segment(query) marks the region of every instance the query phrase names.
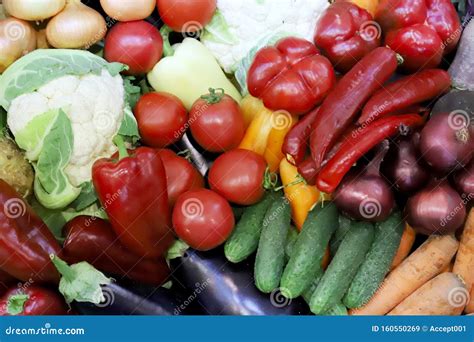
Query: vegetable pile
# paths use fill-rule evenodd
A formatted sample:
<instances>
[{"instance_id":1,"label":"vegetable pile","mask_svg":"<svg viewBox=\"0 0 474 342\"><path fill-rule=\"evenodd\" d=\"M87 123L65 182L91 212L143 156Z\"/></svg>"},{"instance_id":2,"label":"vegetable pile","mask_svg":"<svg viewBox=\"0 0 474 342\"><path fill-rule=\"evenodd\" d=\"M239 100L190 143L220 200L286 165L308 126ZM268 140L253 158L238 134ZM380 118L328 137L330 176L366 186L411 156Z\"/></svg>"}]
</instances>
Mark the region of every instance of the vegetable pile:
<instances>
[{"instance_id":1,"label":"vegetable pile","mask_svg":"<svg viewBox=\"0 0 474 342\"><path fill-rule=\"evenodd\" d=\"M191 291L208 314L406 315L457 315L474 313L474 70L474 22L470 21L473 9L459 1L357 0L278 1L278 6L268 0L133 1L103 0L89 6L78 0L4 0L0 5L0 127L0 249L1 315L66 315L78 301L103 305L107 288L114 280L125 286L167 287L174 291Z\"/></svg>"}]
</instances>

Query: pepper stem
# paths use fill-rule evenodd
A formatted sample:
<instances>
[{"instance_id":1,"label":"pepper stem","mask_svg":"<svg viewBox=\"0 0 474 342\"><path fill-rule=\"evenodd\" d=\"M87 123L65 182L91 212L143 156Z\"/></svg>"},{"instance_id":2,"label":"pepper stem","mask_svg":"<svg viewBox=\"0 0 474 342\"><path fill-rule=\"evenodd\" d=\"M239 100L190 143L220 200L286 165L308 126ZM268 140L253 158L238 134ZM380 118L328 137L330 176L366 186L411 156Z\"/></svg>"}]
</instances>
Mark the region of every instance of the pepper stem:
<instances>
[{"instance_id":1,"label":"pepper stem","mask_svg":"<svg viewBox=\"0 0 474 342\"><path fill-rule=\"evenodd\" d=\"M274 191L278 192L279 191L288 187L289 187L300 184L307 184L306 180L299 174L296 177L296 179L294 181L276 188L274 188Z\"/></svg>"},{"instance_id":2,"label":"pepper stem","mask_svg":"<svg viewBox=\"0 0 474 342\"><path fill-rule=\"evenodd\" d=\"M267 167L265 171L263 184L263 188L267 190L274 190L276 186L278 183L278 176L277 174L270 171L269 167Z\"/></svg>"},{"instance_id":3,"label":"pepper stem","mask_svg":"<svg viewBox=\"0 0 474 342\"><path fill-rule=\"evenodd\" d=\"M64 261L57 256L52 254L50 257L52 262L60 274L69 281L73 281L75 277L75 273L73 269Z\"/></svg>"},{"instance_id":4,"label":"pepper stem","mask_svg":"<svg viewBox=\"0 0 474 342\"><path fill-rule=\"evenodd\" d=\"M202 94L201 99L205 100L208 104L216 104L220 102L223 98L225 95L225 90L222 88L213 89L215 88L209 88L209 94L203 95Z\"/></svg>"},{"instance_id":5,"label":"pepper stem","mask_svg":"<svg viewBox=\"0 0 474 342\"><path fill-rule=\"evenodd\" d=\"M123 137L119 135L118 135L114 137L113 142L117 147L118 148L119 156L119 160L120 160L129 156L128 153L127 149L125 145Z\"/></svg>"},{"instance_id":6,"label":"pepper stem","mask_svg":"<svg viewBox=\"0 0 474 342\"><path fill-rule=\"evenodd\" d=\"M174 50L171 45L169 39L170 33L174 31L171 28L166 25L165 25L160 29L160 33L163 39L163 53L164 57L174 56Z\"/></svg>"}]
</instances>

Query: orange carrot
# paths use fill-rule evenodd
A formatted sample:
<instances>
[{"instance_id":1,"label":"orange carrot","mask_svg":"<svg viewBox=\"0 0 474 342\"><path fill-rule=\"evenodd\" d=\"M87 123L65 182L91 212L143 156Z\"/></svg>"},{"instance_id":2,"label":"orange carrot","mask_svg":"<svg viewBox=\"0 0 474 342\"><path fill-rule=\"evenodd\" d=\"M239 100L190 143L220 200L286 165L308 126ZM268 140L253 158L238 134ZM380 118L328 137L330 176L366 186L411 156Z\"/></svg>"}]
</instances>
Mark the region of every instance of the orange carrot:
<instances>
[{"instance_id":1,"label":"orange carrot","mask_svg":"<svg viewBox=\"0 0 474 342\"><path fill-rule=\"evenodd\" d=\"M406 222L404 231L401 240L400 245L392 262L391 269L392 270L398 266L410 253L416 238L416 233L414 229Z\"/></svg>"},{"instance_id":2,"label":"orange carrot","mask_svg":"<svg viewBox=\"0 0 474 342\"><path fill-rule=\"evenodd\" d=\"M432 236L422 245L387 276L380 288L366 305L359 309L351 310L350 314L355 315L384 315L391 310L429 280L441 273L444 268L448 265L458 249L459 243L454 236L450 235L444 236Z\"/></svg>"},{"instance_id":3,"label":"orange carrot","mask_svg":"<svg viewBox=\"0 0 474 342\"><path fill-rule=\"evenodd\" d=\"M474 209L471 209L462 234L459 248L453 269L453 272L461 276L466 284L467 289L473 294L474 278ZM474 297L471 295L470 301L467 305L466 312L474 312Z\"/></svg>"}]
</instances>

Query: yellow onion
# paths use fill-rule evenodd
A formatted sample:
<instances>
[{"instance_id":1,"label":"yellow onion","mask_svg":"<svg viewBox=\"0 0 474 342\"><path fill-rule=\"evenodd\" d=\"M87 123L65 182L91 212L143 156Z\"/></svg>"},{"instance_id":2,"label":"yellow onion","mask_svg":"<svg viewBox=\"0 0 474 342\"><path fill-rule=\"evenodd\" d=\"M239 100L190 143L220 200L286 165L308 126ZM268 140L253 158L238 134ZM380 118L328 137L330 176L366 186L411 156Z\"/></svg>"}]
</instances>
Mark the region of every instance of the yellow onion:
<instances>
[{"instance_id":1,"label":"yellow onion","mask_svg":"<svg viewBox=\"0 0 474 342\"><path fill-rule=\"evenodd\" d=\"M46 19L51 17L55 15L61 11L65 7L66 0L3 0L3 5L6 12L15 17L21 19L31 21L37 21Z\"/></svg>"},{"instance_id":2,"label":"yellow onion","mask_svg":"<svg viewBox=\"0 0 474 342\"><path fill-rule=\"evenodd\" d=\"M103 9L109 17L119 21L128 21L141 20L146 18L151 15L156 6L156 0L100 0L101 5Z\"/></svg>"},{"instance_id":3,"label":"yellow onion","mask_svg":"<svg viewBox=\"0 0 474 342\"><path fill-rule=\"evenodd\" d=\"M64 48L75 49L88 48L102 39L105 35L107 30L107 26L103 17L95 10L81 3L81 0L69 0L64 10L51 19L47 25L46 32L47 39L50 45L56 48Z\"/></svg>"},{"instance_id":4,"label":"yellow onion","mask_svg":"<svg viewBox=\"0 0 474 342\"><path fill-rule=\"evenodd\" d=\"M37 49L49 49L50 47L50 46L47 40L46 33L46 29L42 29L36 32L36 34L37 40L36 38L37 44Z\"/></svg>"},{"instance_id":5,"label":"yellow onion","mask_svg":"<svg viewBox=\"0 0 474 342\"><path fill-rule=\"evenodd\" d=\"M9 18L0 20L0 73L3 73L8 66L24 55L32 51L36 48L36 32L30 25L30 24L22 20L11 17Z\"/></svg>"}]
</instances>

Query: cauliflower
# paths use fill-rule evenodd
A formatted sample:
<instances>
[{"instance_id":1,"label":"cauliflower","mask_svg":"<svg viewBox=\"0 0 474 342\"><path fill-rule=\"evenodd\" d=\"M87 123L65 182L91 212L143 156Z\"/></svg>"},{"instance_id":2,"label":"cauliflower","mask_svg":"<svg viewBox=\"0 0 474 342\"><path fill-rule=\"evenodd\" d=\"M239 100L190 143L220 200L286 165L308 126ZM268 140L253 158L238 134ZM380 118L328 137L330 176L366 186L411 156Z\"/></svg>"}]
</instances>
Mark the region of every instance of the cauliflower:
<instances>
[{"instance_id":1,"label":"cauliflower","mask_svg":"<svg viewBox=\"0 0 474 342\"><path fill-rule=\"evenodd\" d=\"M138 138L138 129L130 107L129 98L138 90L118 74L125 66L115 63L109 64L103 59L88 52L72 50L39 50L24 57L12 65L0 78L0 103L7 111L7 123L19 147L26 151L26 158L33 164L35 171L34 192L41 205L51 209L63 209L83 194L87 198L80 201L91 205L97 198L91 198L91 174L92 164L98 159L111 156L116 150L113 139L117 134L133 139Z\"/></svg>"},{"instance_id":2,"label":"cauliflower","mask_svg":"<svg viewBox=\"0 0 474 342\"><path fill-rule=\"evenodd\" d=\"M206 28L201 40L212 52L227 73L233 73L237 68L238 63L248 54L251 49L260 44L265 37L284 32L288 35L295 35L312 41L316 23L320 15L329 5L328 0L315 0L311 1L303 0L217 0L218 11L212 21Z\"/></svg>"}]
</instances>

